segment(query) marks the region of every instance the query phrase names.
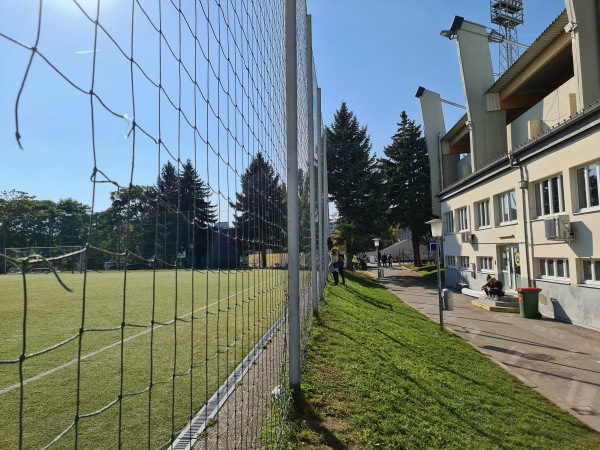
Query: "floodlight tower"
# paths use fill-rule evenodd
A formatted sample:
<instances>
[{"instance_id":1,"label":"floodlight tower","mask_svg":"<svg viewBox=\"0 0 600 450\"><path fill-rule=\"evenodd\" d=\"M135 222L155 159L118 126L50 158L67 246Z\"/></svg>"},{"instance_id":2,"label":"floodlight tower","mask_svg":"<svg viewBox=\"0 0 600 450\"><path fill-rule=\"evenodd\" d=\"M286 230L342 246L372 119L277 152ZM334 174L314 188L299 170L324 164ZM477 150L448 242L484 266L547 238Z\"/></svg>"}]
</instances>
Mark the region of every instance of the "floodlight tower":
<instances>
[{"instance_id":1,"label":"floodlight tower","mask_svg":"<svg viewBox=\"0 0 600 450\"><path fill-rule=\"evenodd\" d=\"M490 0L491 22L497 25L499 34L501 34L504 40L499 40L499 68L500 74L504 73L518 58L520 54L519 46L513 44L518 42L516 27L524 23L523 6L523 0Z\"/></svg>"}]
</instances>

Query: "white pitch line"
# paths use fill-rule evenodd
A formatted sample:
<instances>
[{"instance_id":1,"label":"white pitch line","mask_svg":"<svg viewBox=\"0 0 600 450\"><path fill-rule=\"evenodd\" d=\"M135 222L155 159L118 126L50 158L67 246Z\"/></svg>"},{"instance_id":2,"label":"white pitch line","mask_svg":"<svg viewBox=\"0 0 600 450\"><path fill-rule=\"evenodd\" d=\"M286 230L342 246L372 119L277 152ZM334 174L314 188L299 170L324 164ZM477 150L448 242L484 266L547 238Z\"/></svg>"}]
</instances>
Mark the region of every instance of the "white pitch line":
<instances>
[{"instance_id":1,"label":"white pitch line","mask_svg":"<svg viewBox=\"0 0 600 450\"><path fill-rule=\"evenodd\" d=\"M23 381L23 383L17 383L0 390L0 395L7 393L21 386L45 377L74 364L78 362L78 360L85 360L96 355L122 344L120 340L114 343L83 356L79 359L74 359L61 365ZM274 280L270 279L259 284L238 292L211 304L207 305L192 312L186 314L180 317L186 317L195 313L199 312L212 306L217 305L221 302L260 286ZM159 325L143 331L127 338L122 341L124 343L135 338L140 337L154 330L159 329L166 325Z\"/></svg>"}]
</instances>

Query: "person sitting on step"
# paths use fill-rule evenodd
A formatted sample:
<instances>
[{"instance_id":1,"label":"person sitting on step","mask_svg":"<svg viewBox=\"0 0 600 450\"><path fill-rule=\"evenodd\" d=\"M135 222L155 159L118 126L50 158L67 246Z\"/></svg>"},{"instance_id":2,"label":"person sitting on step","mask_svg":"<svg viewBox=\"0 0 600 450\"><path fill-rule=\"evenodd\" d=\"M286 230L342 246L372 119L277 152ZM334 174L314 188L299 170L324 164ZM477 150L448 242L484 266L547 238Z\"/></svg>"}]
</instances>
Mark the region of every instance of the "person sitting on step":
<instances>
[{"instance_id":1,"label":"person sitting on step","mask_svg":"<svg viewBox=\"0 0 600 450\"><path fill-rule=\"evenodd\" d=\"M494 296L499 297L504 296L505 292L503 290L503 285L500 281L493 277L491 277L489 281L488 285L484 286L483 289L488 297L492 297Z\"/></svg>"}]
</instances>

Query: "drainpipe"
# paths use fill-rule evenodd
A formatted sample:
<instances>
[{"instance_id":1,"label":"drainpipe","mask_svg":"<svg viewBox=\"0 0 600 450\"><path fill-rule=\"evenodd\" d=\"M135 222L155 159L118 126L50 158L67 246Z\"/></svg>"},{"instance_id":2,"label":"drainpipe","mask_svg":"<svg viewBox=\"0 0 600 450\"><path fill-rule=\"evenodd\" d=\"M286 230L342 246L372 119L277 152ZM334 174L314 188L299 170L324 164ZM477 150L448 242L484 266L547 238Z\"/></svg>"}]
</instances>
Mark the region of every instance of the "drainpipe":
<instances>
[{"instance_id":1,"label":"drainpipe","mask_svg":"<svg viewBox=\"0 0 600 450\"><path fill-rule=\"evenodd\" d=\"M531 275L530 259L529 254L529 243L527 227L528 225L528 218L526 204L526 191L528 188L528 181L525 179L523 167L515 159L515 157L511 151L509 154L510 167L519 167L520 178L519 185L522 195L522 204L523 224L524 236L527 277L527 283L528 287L533 287L533 283Z\"/></svg>"},{"instance_id":2,"label":"drainpipe","mask_svg":"<svg viewBox=\"0 0 600 450\"><path fill-rule=\"evenodd\" d=\"M444 185L443 178L443 168L442 163L443 159L442 152L442 144L441 140L442 138L442 133L438 132L438 158L439 180L439 190L438 192L442 190Z\"/></svg>"}]
</instances>

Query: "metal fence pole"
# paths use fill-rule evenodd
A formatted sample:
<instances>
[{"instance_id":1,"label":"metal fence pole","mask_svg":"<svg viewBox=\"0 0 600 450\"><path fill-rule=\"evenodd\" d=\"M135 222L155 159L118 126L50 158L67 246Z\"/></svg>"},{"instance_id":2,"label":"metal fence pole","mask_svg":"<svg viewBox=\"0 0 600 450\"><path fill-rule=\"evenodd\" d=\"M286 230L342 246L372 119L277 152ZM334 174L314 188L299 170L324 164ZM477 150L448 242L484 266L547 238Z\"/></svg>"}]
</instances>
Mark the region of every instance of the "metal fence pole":
<instances>
[{"instance_id":1,"label":"metal fence pole","mask_svg":"<svg viewBox=\"0 0 600 450\"><path fill-rule=\"evenodd\" d=\"M317 197L318 205L319 233L320 252L319 256L320 264L320 283L323 287L327 268L325 228L323 219L324 215L323 201L324 185L323 180L324 172L323 167L322 140L323 136L322 129L321 98L321 88L317 88L317 134L318 178L318 193Z\"/></svg>"},{"instance_id":2,"label":"metal fence pole","mask_svg":"<svg viewBox=\"0 0 600 450\"><path fill-rule=\"evenodd\" d=\"M289 326L290 384L292 388L296 390L300 388L301 370L299 279L299 215L298 182L298 147L297 140L298 136L297 97L297 13L296 0L286 0L285 24L286 60L286 116L287 158L288 239L288 282Z\"/></svg>"},{"instance_id":3,"label":"metal fence pole","mask_svg":"<svg viewBox=\"0 0 600 450\"><path fill-rule=\"evenodd\" d=\"M324 218L325 236L325 240L330 236L329 219L329 209L328 186L327 158L327 134L325 130L323 137L323 168L324 188L323 199L324 209L324 213L323 220Z\"/></svg>"},{"instance_id":4,"label":"metal fence pole","mask_svg":"<svg viewBox=\"0 0 600 450\"><path fill-rule=\"evenodd\" d=\"M318 313L318 304L319 300L318 289L317 248L317 241L315 215L315 203L317 200L315 189L316 185L315 180L315 159L314 155L315 145L314 133L315 135L314 114L313 62L312 41L312 25L311 16L307 14L306 21L307 51L306 66L307 75L308 101L308 144L309 156L308 161L309 165L310 207L310 226L311 242L310 246L311 256L311 275L312 301L313 313Z\"/></svg>"}]
</instances>

